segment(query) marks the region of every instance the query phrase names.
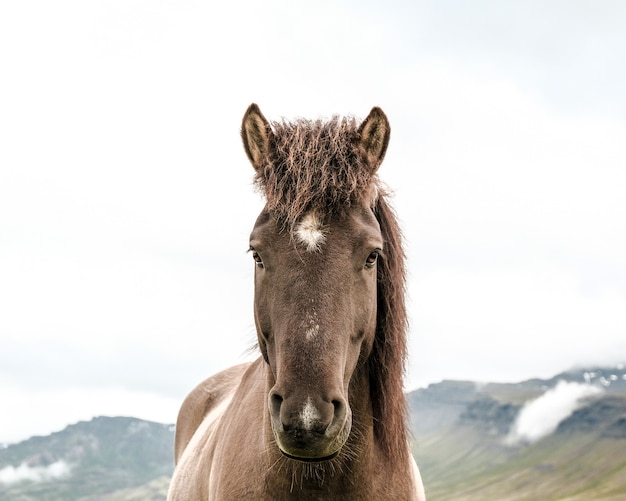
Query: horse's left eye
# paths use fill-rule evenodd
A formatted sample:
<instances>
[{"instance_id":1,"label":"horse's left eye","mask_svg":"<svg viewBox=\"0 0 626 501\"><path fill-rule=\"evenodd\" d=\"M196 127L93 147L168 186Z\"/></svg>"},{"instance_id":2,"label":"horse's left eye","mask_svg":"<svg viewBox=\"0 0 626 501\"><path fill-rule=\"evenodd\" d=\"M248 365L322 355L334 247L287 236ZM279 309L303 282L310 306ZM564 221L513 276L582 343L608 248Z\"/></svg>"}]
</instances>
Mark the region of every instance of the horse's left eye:
<instances>
[{"instance_id":1,"label":"horse's left eye","mask_svg":"<svg viewBox=\"0 0 626 501\"><path fill-rule=\"evenodd\" d=\"M375 265L379 255L379 251L372 251L367 258L365 263L365 267L370 268L371 268Z\"/></svg>"}]
</instances>

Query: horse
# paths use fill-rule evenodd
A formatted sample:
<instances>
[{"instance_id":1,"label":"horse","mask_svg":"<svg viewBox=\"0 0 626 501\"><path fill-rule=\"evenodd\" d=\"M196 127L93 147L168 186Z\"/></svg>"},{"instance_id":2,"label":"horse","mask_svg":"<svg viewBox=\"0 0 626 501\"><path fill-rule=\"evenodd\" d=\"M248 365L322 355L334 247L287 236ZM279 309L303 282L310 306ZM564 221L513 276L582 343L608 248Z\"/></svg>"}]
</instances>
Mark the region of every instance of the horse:
<instances>
[{"instance_id":1,"label":"horse","mask_svg":"<svg viewBox=\"0 0 626 501\"><path fill-rule=\"evenodd\" d=\"M387 201L389 194L376 174L387 150L390 134L389 120L381 109L375 106L361 124L353 117L269 122L253 102L243 116L241 131L244 150L254 169L254 185L265 195L265 205L251 231L249 252L254 263L254 316L259 357L254 361L231 367L203 381L184 399L178 415L175 436L175 467L168 494L168 501L227 500L425 500L421 477L409 447L403 379L406 351L405 267L401 233L394 211Z\"/></svg>"}]
</instances>

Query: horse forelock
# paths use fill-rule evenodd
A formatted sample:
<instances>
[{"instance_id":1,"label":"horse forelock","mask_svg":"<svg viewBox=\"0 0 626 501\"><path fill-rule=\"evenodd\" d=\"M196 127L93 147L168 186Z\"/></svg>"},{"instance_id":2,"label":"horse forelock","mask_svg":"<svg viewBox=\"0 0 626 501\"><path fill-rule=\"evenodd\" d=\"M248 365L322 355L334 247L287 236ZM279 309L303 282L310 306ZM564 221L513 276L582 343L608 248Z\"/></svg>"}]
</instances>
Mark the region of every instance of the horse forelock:
<instances>
[{"instance_id":1,"label":"horse forelock","mask_svg":"<svg viewBox=\"0 0 626 501\"><path fill-rule=\"evenodd\" d=\"M265 196L267 209L292 230L307 213L313 213L322 218L363 201L373 204L378 182L370 166L357 147L358 131L355 118L335 116L328 121L299 119L293 122L272 122L273 133L268 153L263 164L256 172L255 183Z\"/></svg>"}]
</instances>

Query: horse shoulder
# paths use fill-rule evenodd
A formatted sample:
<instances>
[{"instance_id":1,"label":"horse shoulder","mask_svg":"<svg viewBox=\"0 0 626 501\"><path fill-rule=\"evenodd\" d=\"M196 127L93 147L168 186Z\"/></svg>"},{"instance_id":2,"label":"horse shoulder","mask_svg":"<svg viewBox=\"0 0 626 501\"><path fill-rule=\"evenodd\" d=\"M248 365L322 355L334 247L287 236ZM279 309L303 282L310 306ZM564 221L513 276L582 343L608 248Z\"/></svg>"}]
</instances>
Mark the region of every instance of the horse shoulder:
<instances>
[{"instance_id":1,"label":"horse shoulder","mask_svg":"<svg viewBox=\"0 0 626 501\"><path fill-rule=\"evenodd\" d=\"M411 456L411 473L415 488L416 494L416 501L426 501L425 492L419 469L415 460L413 456Z\"/></svg>"},{"instance_id":2,"label":"horse shoulder","mask_svg":"<svg viewBox=\"0 0 626 501\"><path fill-rule=\"evenodd\" d=\"M226 396L230 395L239 382L242 375L250 364L246 363L228 368L204 380L189 393L183 402L179 411L176 424L174 452L175 456L175 464L179 461L188 444L208 413L217 406Z\"/></svg>"}]
</instances>

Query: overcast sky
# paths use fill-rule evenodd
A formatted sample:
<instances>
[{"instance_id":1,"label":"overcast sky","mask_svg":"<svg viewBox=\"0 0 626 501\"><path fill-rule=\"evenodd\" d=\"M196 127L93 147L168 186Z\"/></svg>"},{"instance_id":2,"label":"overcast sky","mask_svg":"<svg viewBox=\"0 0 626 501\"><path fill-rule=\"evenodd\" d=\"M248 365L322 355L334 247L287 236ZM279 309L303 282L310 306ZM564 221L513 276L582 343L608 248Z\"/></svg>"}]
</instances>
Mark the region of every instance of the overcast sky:
<instances>
[{"instance_id":1,"label":"overcast sky","mask_svg":"<svg viewBox=\"0 0 626 501\"><path fill-rule=\"evenodd\" d=\"M197 382L218 370L253 357L252 260L247 252L249 232L263 202L251 186L252 170L240 145L239 125L247 105L256 101L268 119L352 114L363 118L375 104L387 113L392 129L391 144L379 174L396 193L393 201L405 232L410 274L410 356L406 384L407 391L448 378L509 382L552 375L577 364L626 362L626 4L616 1L436 1L338 2L142 0L22 1L0 3L0 443L46 433L98 414L127 415L172 423L184 396Z\"/></svg>"}]
</instances>

